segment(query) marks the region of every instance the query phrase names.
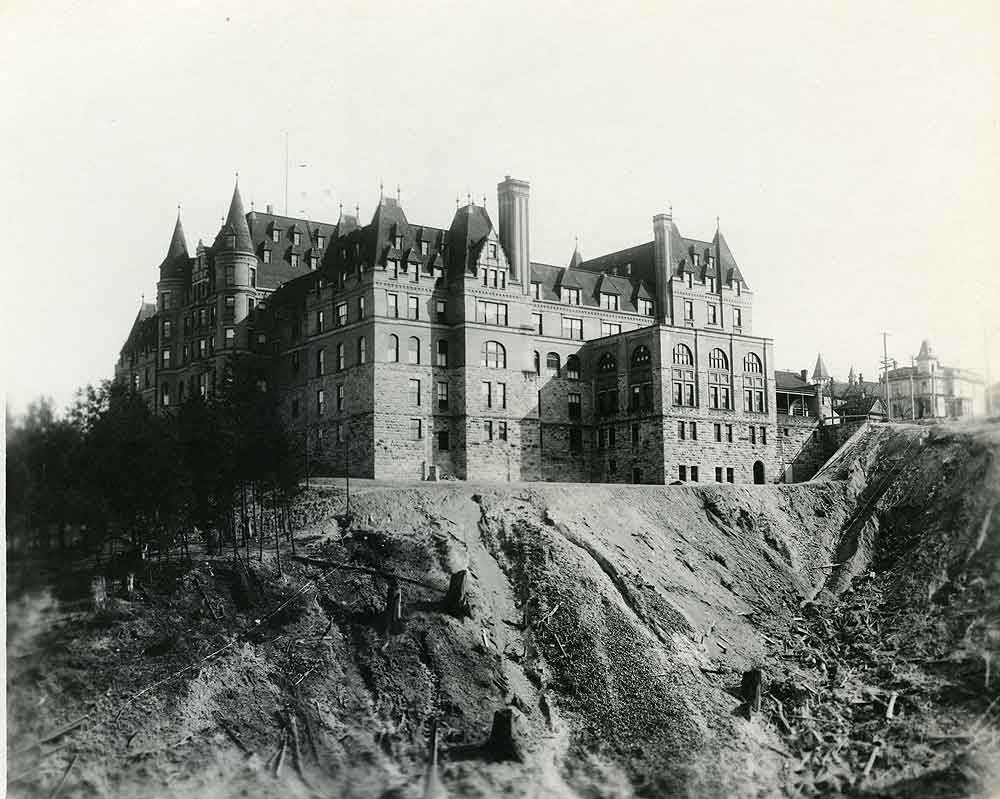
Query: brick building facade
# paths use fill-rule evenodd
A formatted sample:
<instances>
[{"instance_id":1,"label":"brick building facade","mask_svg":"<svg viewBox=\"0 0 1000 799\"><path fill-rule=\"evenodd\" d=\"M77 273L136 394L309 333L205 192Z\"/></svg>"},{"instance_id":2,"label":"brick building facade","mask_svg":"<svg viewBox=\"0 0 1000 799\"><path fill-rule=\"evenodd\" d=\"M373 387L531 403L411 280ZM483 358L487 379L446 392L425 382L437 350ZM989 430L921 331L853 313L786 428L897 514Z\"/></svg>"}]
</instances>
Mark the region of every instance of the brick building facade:
<instances>
[{"instance_id":1,"label":"brick building facade","mask_svg":"<svg viewBox=\"0 0 1000 799\"><path fill-rule=\"evenodd\" d=\"M682 237L669 213L653 217L653 241L586 261L577 248L565 267L530 261L529 184L508 177L498 185L498 226L481 205L459 207L447 229L410 223L397 199L382 197L369 224L343 213L335 225L257 212L244 213L238 187L215 243L189 256L179 218L160 272L157 303L141 308L116 366L116 378L133 386L159 411L216 390L228 353L254 353L259 357L261 386L272 392L289 429L300 438L314 471L372 477L423 478L433 472L465 479L668 483L678 480L760 482L780 479L772 340L752 334L753 295L720 230L710 242Z\"/></svg>"}]
</instances>

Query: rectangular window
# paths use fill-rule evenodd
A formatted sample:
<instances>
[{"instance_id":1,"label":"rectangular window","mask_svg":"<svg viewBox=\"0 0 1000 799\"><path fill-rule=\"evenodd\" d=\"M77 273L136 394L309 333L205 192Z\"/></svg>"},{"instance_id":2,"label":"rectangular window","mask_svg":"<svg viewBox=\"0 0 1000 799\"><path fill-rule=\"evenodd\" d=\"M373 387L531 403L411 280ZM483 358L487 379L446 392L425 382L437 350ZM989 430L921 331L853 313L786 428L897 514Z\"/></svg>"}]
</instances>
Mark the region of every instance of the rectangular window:
<instances>
[{"instance_id":1,"label":"rectangular window","mask_svg":"<svg viewBox=\"0 0 1000 799\"><path fill-rule=\"evenodd\" d=\"M560 287L560 298L563 303L571 305L580 305L580 291L578 288Z\"/></svg>"},{"instance_id":2,"label":"rectangular window","mask_svg":"<svg viewBox=\"0 0 1000 799\"><path fill-rule=\"evenodd\" d=\"M299 254L295 253L291 253L290 257L291 267L298 267L299 263Z\"/></svg>"},{"instance_id":3,"label":"rectangular window","mask_svg":"<svg viewBox=\"0 0 1000 799\"><path fill-rule=\"evenodd\" d=\"M162 350L161 365L163 369L169 369L171 364L171 350L167 349Z\"/></svg>"},{"instance_id":4,"label":"rectangular window","mask_svg":"<svg viewBox=\"0 0 1000 799\"><path fill-rule=\"evenodd\" d=\"M581 419L581 393L570 393L567 395L568 403L568 416L570 419L577 420Z\"/></svg>"},{"instance_id":5,"label":"rectangular window","mask_svg":"<svg viewBox=\"0 0 1000 799\"><path fill-rule=\"evenodd\" d=\"M653 316L654 314L652 301L647 299L639 299L638 306L639 313L646 316Z\"/></svg>"},{"instance_id":6,"label":"rectangular window","mask_svg":"<svg viewBox=\"0 0 1000 799\"><path fill-rule=\"evenodd\" d=\"M420 406L421 402L421 387L419 379L409 379L409 401L412 406Z\"/></svg>"},{"instance_id":7,"label":"rectangular window","mask_svg":"<svg viewBox=\"0 0 1000 799\"><path fill-rule=\"evenodd\" d=\"M684 319L687 321L693 321L693 301L684 300Z\"/></svg>"},{"instance_id":8,"label":"rectangular window","mask_svg":"<svg viewBox=\"0 0 1000 799\"><path fill-rule=\"evenodd\" d=\"M686 436L687 424L683 421L678 421L678 440L685 440Z\"/></svg>"},{"instance_id":9,"label":"rectangular window","mask_svg":"<svg viewBox=\"0 0 1000 799\"><path fill-rule=\"evenodd\" d=\"M346 325L348 321L348 306L346 302L341 302L336 307L336 324L338 327L342 327Z\"/></svg>"},{"instance_id":10,"label":"rectangular window","mask_svg":"<svg viewBox=\"0 0 1000 799\"><path fill-rule=\"evenodd\" d=\"M481 382L481 392L483 403L485 408L492 408L492 383L488 382Z\"/></svg>"},{"instance_id":11,"label":"rectangular window","mask_svg":"<svg viewBox=\"0 0 1000 799\"><path fill-rule=\"evenodd\" d=\"M689 438L693 441L697 441L697 423L692 421L693 422L689 422Z\"/></svg>"},{"instance_id":12,"label":"rectangular window","mask_svg":"<svg viewBox=\"0 0 1000 799\"><path fill-rule=\"evenodd\" d=\"M447 323L447 305L445 300L436 300L436 321L439 323Z\"/></svg>"},{"instance_id":13,"label":"rectangular window","mask_svg":"<svg viewBox=\"0 0 1000 799\"><path fill-rule=\"evenodd\" d=\"M387 269L393 278L398 278L399 270L399 262L394 259L388 259L387 262Z\"/></svg>"},{"instance_id":14,"label":"rectangular window","mask_svg":"<svg viewBox=\"0 0 1000 799\"><path fill-rule=\"evenodd\" d=\"M634 448L638 447L640 442L640 437L639 425L634 422L631 426L631 443Z\"/></svg>"},{"instance_id":15,"label":"rectangular window","mask_svg":"<svg viewBox=\"0 0 1000 799\"><path fill-rule=\"evenodd\" d=\"M492 441L494 437L493 428L493 420L484 420L484 439L487 441Z\"/></svg>"},{"instance_id":16,"label":"rectangular window","mask_svg":"<svg viewBox=\"0 0 1000 799\"><path fill-rule=\"evenodd\" d=\"M225 321L233 321L235 318L235 304L236 300L235 296L226 296L224 299L224 315L223 317Z\"/></svg>"},{"instance_id":17,"label":"rectangular window","mask_svg":"<svg viewBox=\"0 0 1000 799\"><path fill-rule=\"evenodd\" d=\"M407 318L411 320L419 320L419 298L411 295L412 296L408 296L407 307Z\"/></svg>"},{"instance_id":18,"label":"rectangular window","mask_svg":"<svg viewBox=\"0 0 1000 799\"><path fill-rule=\"evenodd\" d=\"M733 424L726 424L726 438L727 442L732 443L733 441Z\"/></svg>"},{"instance_id":19,"label":"rectangular window","mask_svg":"<svg viewBox=\"0 0 1000 799\"><path fill-rule=\"evenodd\" d=\"M683 481L687 481L687 467L684 465L678 465L678 474L679 480Z\"/></svg>"},{"instance_id":20,"label":"rectangular window","mask_svg":"<svg viewBox=\"0 0 1000 799\"><path fill-rule=\"evenodd\" d=\"M422 440L423 437L422 432L422 419L410 419L409 425L410 437L411 440Z\"/></svg>"},{"instance_id":21,"label":"rectangular window","mask_svg":"<svg viewBox=\"0 0 1000 799\"><path fill-rule=\"evenodd\" d=\"M366 299L363 295L358 298L358 318L363 320L366 316Z\"/></svg>"},{"instance_id":22,"label":"rectangular window","mask_svg":"<svg viewBox=\"0 0 1000 799\"><path fill-rule=\"evenodd\" d=\"M534 331L536 335L543 335L543 319L542 314L538 313L533 313L532 316L534 327Z\"/></svg>"},{"instance_id":23,"label":"rectangular window","mask_svg":"<svg viewBox=\"0 0 1000 799\"><path fill-rule=\"evenodd\" d=\"M337 360L336 367L337 371L343 371L346 365L345 352L345 347L342 342L337 344L336 349L336 354Z\"/></svg>"},{"instance_id":24,"label":"rectangular window","mask_svg":"<svg viewBox=\"0 0 1000 799\"><path fill-rule=\"evenodd\" d=\"M722 427L721 423L714 423L714 440L717 442L722 442Z\"/></svg>"},{"instance_id":25,"label":"rectangular window","mask_svg":"<svg viewBox=\"0 0 1000 799\"><path fill-rule=\"evenodd\" d=\"M742 312L740 308L733 308L733 325L738 328L742 326Z\"/></svg>"},{"instance_id":26,"label":"rectangular window","mask_svg":"<svg viewBox=\"0 0 1000 799\"><path fill-rule=\"evenodd\" d=\"M765 426L760 426L760 442L763 446L767 444L767 430Z\"/></svg>"},{"instance_id":27,"label":"rectangular window","mask_svg":"<svg viewBox=\"0 0 1000 799\"><path fill-rule=\"evenodd\" d=\"M438 410L447 410L449 406L449 384L446 382L437 382L437 402Z\"/></svg>"},{"instance_id":28,"label":"rectangular window","mask_svg":"<svg viewBox=\"0 0 1000 799\"><path fill-rule=\"evenodd\" d=\"M507 304L477 300L476 313L476 321L501 326L507 326L508 322L508 308Z\"/></svg>"},{"instance_id":29,"label":"rectangular window","mask_svg":"<svg viewBox=\"0 0 1000 799\"><path fill-rule=\"evenodd\" d=\"M440 367L448 367L448 340L438 340L436 352L436 364Z\"/></svg>"},{"instance_id":30,"label":"rectangular window","mask_svg":"<svg viewBox=\"0 0 1000 799\"><path fill-rule=\"evenodd\" d=\"M620 298L618 294L601 293L600 297L601 299L601 307L608 310L616 311L620 310Z\"/></svg>"},{"instance_id":31,"label":"rectangular window","mask_svg":"<svg viewBox=\"0 0 1000 799\"><path fill-rule=\"evenodd\" d=\"M508 441L508 426L507 422L500 420L497 425L498 439L502 441Z\"/></svg>"},{"instance_id":32,"label":"rectangular window","mask_svg":"<svg viewBox=\"0 0 1000 799\"><path fill-rule=\"evenodd\" d=\"M450 447L450 440L449 431L439 431L437 434L437 445L439 451L449 451Z\"/></svg>"},{"instance_id":33,"label":"rectangular window","mask_svg":"<svg viewBox=\"0 0 1000 799\"><path fill-rule=\"evenodd\" d=\"M316 391L317 405L317 411L318 415L323 415L325 410L325 392L322 388Z\"/></svg>"},{"instance_id":34,"label":"rectangular window","mask_svg":"<svg viewBox=\"0 0 1000 799\"><path fill-rule=\"evenodd\" d=\"M616 323L601 322L601 337L606 336L621 334L621 325Z\"/></svg>"},{"instance_id":35,"label":"rectangular window","mask_svg":"<svg viewBox=\"0 0 1000 799\"><path fill-rule=\"evenodd\" d=\"M342 413L345 409L345 388L342 384L337 386L337 411Z\"/></svg>"},{"instance_id":36,"label":"rectangular window","mask_svg":"<svg viewBox=\"0 0 1000 799\"><path fill-rule=\"evenodd\" d=\"M171 337L171 323L168 319L162 322L162 338L165 340L169 340Z\"/></svg>"},{"instance_id":37,"label":"rectangular window","mask_svg":"<svg viewBox=\"0 0 1000 799\"><path fill-rule=\"evenodd\" d=\"M225 328L224 335L224 347L229 348L233 347L235 343L235 328Z\"/></svg>"},{"instance_id":38,"label":"rectangular window","mask_svg":"<svg viewBox=\"0 0 1000 799\"><path fill-rule=\"evenodd\" d=\"M225 267L225 286L231 286L235 285L235 266L231 265Z\"/></svg>"},{"instance_id":39,"label":"rectangular window","mask_svg":"<svg viewBox=\"0 0 1000 799\"><path fill-rule=\"evenodd\" d=\"M715 467L715 476L716 482L723 483L723 467Z\"/></svg>"},{"instance_id":40,"label":"rectangular window","mask_svg":"<svg viewBox=\"0 0 1000 799\"><path fill-rule=\"evenodd\" d=\"M699 476L699 470L697 465L691 465L690 468L690 478L692 482L698 482Z\"/></svg>"},{"instance_id":41,"label":"rectangular window","mask_svg":"<svg viewBox=\"0 0 1000 799\"><path fill-rule=\"evenodd\" d=\"M531 282L532 298L536 300L541 300L540 293L541 284L538 282Z\"/></svg>"},{"instance_id":42,"label":"rectangular window","mask_svg":"<svg viewBox=\"0 0 1000 799\"><path fill-rule=\"evenodd\" d=\"M583 446L583 439L582 430L579 428L571 428L569 432L569 446L570 452L577 453L582 452Z\"/></svg>"},{"instance_id":43,"label":"rectangular window","mask_svg":"<svg viewBox=\"0 0 1000 799\"><path fill-rule=\"evenodd\" d=\"M717 317L717 313L718 309L716 305L712 304L707 304L707 323L711 325L716 325L718 322Z\"/></svg>"},{"instance_id":44,"label":"rectangular window","mask_svg":"<svg viewBox=\"0 0 1000 799\"><path fill-rule=\"evenodd\" d=\"M316 310L315 325L316 333L320 333L324 332L325 328L325 314L323 310Z\"/></svg>"},{"instance_id":45,"label":"rectangular window","mask_svg":"<svg viewBox=\"0 0 1000 799\"><path fill-rule=\"evenodd\" d=\"M497 386L498 407L502 409L507 409L507 398L506 383L500 382L496 384Z\"/></svg>"},{"instance_id":46,"label":"rectangular window","mask_svg":"<svg viewBox=\"0 0 1000 799\"><path fill-rule=\"evenodd\" d=\"M756 434L757 428L754 426L749 426L749 436L751 444L756 444L756 438L757 440Z\"/></svg>"},{"instance_id":47,"label":"rectangular window","mask_svg":"<svg viewBox=\"0 0 1000 799\"><path fill-rule=\"evenodd\" d=\"M583 340L583 332L582 319L578 319L562 317L562 337L570 339Z\"/></svg>"},{"instance_id":48,"label":"rectangular window","mask_svg":"<svg viewBox=\"0 0 1000 799\"><path fill-rule=\"evenodd\" d=\"M295 229L292 234L293 245L300 245L301 241L301 232Z\"/></svg>"},{"instance_id":49,"label":"rectangular window","mask_svg":"<svg viewBox=\"0 0 1000 799\"><path fill-rule=\"evenodd\" d=\"M387 296L387 313L390 318L399 318L398 294L389 293Z\"/></svg>"}]
</instances>

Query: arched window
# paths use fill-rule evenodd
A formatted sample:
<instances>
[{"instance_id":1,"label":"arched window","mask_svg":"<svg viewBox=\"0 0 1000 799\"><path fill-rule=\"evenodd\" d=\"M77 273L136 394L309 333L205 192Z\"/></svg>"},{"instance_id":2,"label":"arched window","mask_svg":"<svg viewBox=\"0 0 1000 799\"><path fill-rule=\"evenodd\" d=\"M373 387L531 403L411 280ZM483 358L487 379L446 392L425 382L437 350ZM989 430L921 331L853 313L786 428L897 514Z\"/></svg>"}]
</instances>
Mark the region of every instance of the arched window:
<instances>
[{"instance_id":1,"label":"arched window","mask_svg":"<svg viewBox=\"0 0 1000 799\"><path fill-rule=\"evenodd\" d=\"M728 410L732 409L731 395L731 377L729 373L729 363L725 352L719 348L715 348L710 352L709 357L708 390L709 406L714 409L723 409Z\"/></svg>"},{"instance_id":2,"label":"arched window","mask_svg":"<svg viewBox=\"0 0 1000 799\"><path fill-rule=\"evenodd\" d=\"M631 358L631 366L645 366L650 364L651 360L651 355L649 349L644 345L640 345L634 349Z\"/></svg>"},{"instance_id":3,"label":"arched window","mask_svg":"<svg viewBox=\"0 0 1000 799\"><path fill-rule=\"evenodd\" d=\"M420 364L420 342L418 337L410 337L408 344L408 362L411 364Z\"/></svg>"},{"instance_id":4,"label":"arched window","mask_svg":"<svg viewBox=\"0 0 1000 799\"><path fill-rule=\"evenodd\" d=\"M693 365L693 357L690 349L684 343L678 343L673 350L673 363L679 365Z\"/></svg>"},{"instance_id":5,"label":"arched window","mask_svg":"<svg viewBox=\"0 0 1000 799\"><path fill-rule=\"evenodd\" d=\"M561 364L560 357L557 353L549 352L546 357L546 369L549 374L559 375Z\"/></svg>"},{"instance_id":6,"label":"arched window","mask_svg":"<svg viewBox=\"0 0 1000 799\"><path fill-rule=\"evenodd\" d=\"M756 354L751 352L746 355L744 359L744 371L747 372L759 373L763 371L762 367L762 363L760 359Z\"/></svg>"},{"instance_id":7,"label":"arched window","mask_svg":"<svg viewBox=\"0 0 1000 799\"><path fill-rule=\"evenodd\" d=\"M728 371L729 367L728 363L728 359L724 351L718 348L714 348L709 355L709 368L719 370Z\"/></svg>"},{"instance_id":8,"label":"arched window","mask_svg":"<svg viewBox=\"0 0 1000 799\"><path fill-rule=\"evenodd\" d=\"M316 354L316 375L321 376L325 374L325 348L320 348Z\"/></svg>"},{"instance_id":9,"label":"arched window","mask_svg":"<svg viewBox=\"0 0 1000 799\"><path fill-rule=\"evenodd\" d=\"M535 373L536 375L540 375L540 355L538 351L534 351L533 356L533 362Z\"/></svg>"},{"instance_id":10,"label":"arched window","mask_svg":"<svg viewBox=\"0 0 1000 799\"><path fill-rule=\"evenodd\" d=\"M488 368L495 368L502 369L506 368L506 353L503 345L495 341L486 341L483 346L481 365Z\"/></svg>"},{"instance_id":11,"label":"arched window","mask_svg":"<svg viewBox=\"0 0 1000 799\"><path fill-rule=\"evenodd\" d=\"M605 352L601 356L598 362L598 371L602 373L614 372L616 369L616 360L613 354L609 352Z\"/></svg>"},{"instance_id":12,"label":"arched window","mask_svg":"<svg viewBox=\"0 0 1000 799\"><path fill-rule=\"evenodd\" d=\"M566 364L566 378L573 380L580 380L580 364L578 356L574 355L570 355L567 359Z\"/></svg>"},{"instance_id":13,"label":"arched window","mask_svg":"<svg viewBox=\"0 0 1000 799\"><path fill-rule=\"evenodd\" d=\"M391 333L388 338L387 357L387 362L399 362L399 340L397 336Z\"/></svg>"},{"instance_id":14,"label":"arched window","mask_svg":"<svg viewBox=\"0 0 1000 799\"><path fill-rule=\"evenodd\" d=\"M357 346L357 360L359 365L362 365L366 363L366 338L363 336L358 339Z\"/></svg>"}]
</instances>

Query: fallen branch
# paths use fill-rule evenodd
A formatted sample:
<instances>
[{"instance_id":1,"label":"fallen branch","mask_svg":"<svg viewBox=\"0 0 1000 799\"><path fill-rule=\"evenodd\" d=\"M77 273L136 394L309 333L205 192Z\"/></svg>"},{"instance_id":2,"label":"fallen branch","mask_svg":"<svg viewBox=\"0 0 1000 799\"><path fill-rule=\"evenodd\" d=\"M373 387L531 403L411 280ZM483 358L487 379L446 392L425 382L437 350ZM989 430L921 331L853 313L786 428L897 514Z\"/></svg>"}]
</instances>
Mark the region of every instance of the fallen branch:
<instances>
[{"instance_id":1,"label":"fallen branch","mask_svg":"<svg viewBox=\"0 0 1000 799\"><path fill-rule=\"evenodd\" d=\"M283 730L282 740L274 770L274 775L276 778L280 777L280 773L283 765L287 746L288 733L287 728Z\"/></svg>"},{"instance_id":2,"label":"fallen branch","mask_svg":"<svg viewBox=\"0 0 1000 799\"><path fill-rule=\"evenodd\" d=\"M401 576L392 572L353 565L345 563L323 560L301 556L292 556L291 559L306 565L334 570L349 571L377 576L387 579L394 577L398 580L423 587L435 591L443 591L442 587L433 585L411 578Z\"/></svg>"},{"instance_id":3,"label":"fallen branch","mask_svg":"<svg viewBox=\"0 0 1000 799\"><path fill-rule=\"evenodd\" d=\"M867 778L871 771L881 747L881 743L876 743L874 746L863 771L863 777Z\"/></svg>"},{"instance_id":4,"label":"fallen branch","mask_svg":"<svg viewBox=\"0 0 1000 799\"><path fill-rule=\"evenodd\" d=\"M204 588L198 579L196 574L193 579L203 599L205 604L208 608L213 619L218 622L219 618Z\"/></svg>"},{"instance_id":5,"label":"fallen branch","mask_svg":"<svg viewBox=\"0 0 1000 799\"><path fill-rule=\"evenodd\" d=\"M843 562L832 562L834 563L822 564L811 568L815 570L830 568L835 568L845 564Z\"/></svg>"},{"instance_id":6,"label":"fallen branch","mask_svg":"<svg viewBox=\"0 0 1000 799\"><path fill-rule=\"evenodd\" d=\"M63 774L58 784L50 795L49 799L56 799L56 798L62 789L69 775L79 756L77 753L70 762Z\"/></svg>"},{"instance_id":7,"label":"fallen branch","mask_svg":"<svg viewBox=\"0 0 1000 799\"><path fill-rule=\"evenodd\" d=\"M240 750L248 757L253 756L254 752L247 747L237 733L224 722L219 721L220 726L227 735Z\"/></svg>"},{"instance_id":8,"label":"fallen branch","mask_svg":"<svg viewBox=\"0 0 1000 799\"><path fill-rule=\"evenodd\" d=\"M13 757L23 754L34 748L40 747L44 743L57 738L73 730L89 718L91 714L87 714L80 717L74 721L43 735L32 743L13 753Z\"/></svg>"},{"instance_id":9,"label":"fallen branch","mask_svg":"<svg viewBox=\"0 0 1000 799\"><path fill-rule=\"evenodd\" d=\"M890 720L894 718L894 708L898 697L898 693L894 691L891 695L889 701L886 711L885 716L886 720Z\"/></svg>"}]
</instances>

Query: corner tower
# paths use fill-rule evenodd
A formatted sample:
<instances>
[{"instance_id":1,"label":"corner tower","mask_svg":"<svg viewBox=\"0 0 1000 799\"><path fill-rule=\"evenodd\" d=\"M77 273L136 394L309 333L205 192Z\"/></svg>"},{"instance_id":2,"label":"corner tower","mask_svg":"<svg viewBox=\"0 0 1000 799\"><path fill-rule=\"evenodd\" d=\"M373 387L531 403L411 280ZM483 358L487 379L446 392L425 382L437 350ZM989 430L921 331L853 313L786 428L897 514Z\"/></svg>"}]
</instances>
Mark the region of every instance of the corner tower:
<instances>
[{"instance_id":1,"label":"corner tower","mask_svg":"<svg viewBox=\"0 0 1000 799\"><path fill-rule=\"evenodd\" d=\"M219 310L222 323L222 347L246 347L245 333L237 338L236 325L244 321L251 308L250 299L256 300L256 274L258 263L237 182L234 190L226 219L217 235L212 248L213 266L217 292L222 295L222 304Z\"/></svg>"},{"instance_id":2,"label":"corner tower","mask_svg":"<svg viewBox=\"0 0 1000 799\"><path fill-rule=\"evenodd\" d=\"M528 182L511 178L509 174L498 186L499 230L499 237L510 267L510 280L519 282L522 295L529 295L531 278L530 269L529 219L529 195L530 187Z\"/></svg>"}]
</instances>

